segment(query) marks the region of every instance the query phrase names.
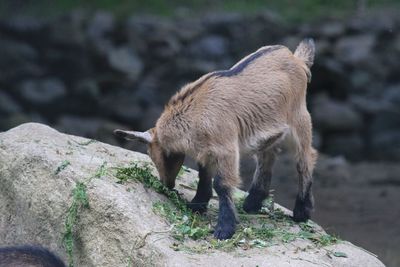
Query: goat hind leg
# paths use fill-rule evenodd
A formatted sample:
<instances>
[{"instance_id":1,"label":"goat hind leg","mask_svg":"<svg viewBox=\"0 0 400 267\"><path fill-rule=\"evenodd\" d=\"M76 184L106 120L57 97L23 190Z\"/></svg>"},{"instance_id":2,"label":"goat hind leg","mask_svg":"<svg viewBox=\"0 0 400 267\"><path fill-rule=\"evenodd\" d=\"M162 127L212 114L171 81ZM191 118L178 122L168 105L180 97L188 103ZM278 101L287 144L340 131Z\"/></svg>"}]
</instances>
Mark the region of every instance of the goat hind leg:
<instances>
[{"instance_id":1,"label":"goat hind leg","mask_svg":"<svg viewBox=\"0 0 400 267\"><path fill-rule=\"evenodd\" d=\"M255 155L256 163L256 168L251 186L249 191L249 195L245 199L243 206L244 211L248 213L255 213L259 211L262 206L262 202L268 197L272 174L272 169L276 156L275 148L271 148L260 151Z\"/></svg>"},{"instance_id":2,"label":"goat hind leg","mask_svg":"<svg viewBox=\"0 0 400 267\"><path fill-rule=\"evenodd\" d=\"M317 157L317 152L311 145L311 121L308 112L298 124L302 126L296 128L297 154L296 152L297 162L297 170L299 178L298 192L293 213L293 220L297 222L304 222L310 219L314 206L314 201L312 191L313 176L313 171Z\"/></svg>"},{"instance_id":3,"label":"goat hind leg","mask_svg":"<svg viewBox=\"0 0 400 267\"><path fill-rule=\"evenodd\" d=\"M314 201L312 191L312 185L313 181L312 174L312 168L310 167L309 160L305 159L306 160L300 160L297 165L297 169L299 177L299 188L293 212L293 220L297 222L306 222L311 217L311 213L314 207Z\"/></svg>"}]
</instances>

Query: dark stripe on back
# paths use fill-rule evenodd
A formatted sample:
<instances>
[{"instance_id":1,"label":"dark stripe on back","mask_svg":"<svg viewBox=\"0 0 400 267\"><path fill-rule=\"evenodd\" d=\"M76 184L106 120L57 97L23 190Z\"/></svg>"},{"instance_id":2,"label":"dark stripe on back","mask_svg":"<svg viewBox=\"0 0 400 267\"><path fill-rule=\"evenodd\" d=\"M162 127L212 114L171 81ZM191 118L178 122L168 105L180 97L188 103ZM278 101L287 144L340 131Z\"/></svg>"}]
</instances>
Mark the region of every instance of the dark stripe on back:
<instances>
[{"instance_id":1,"label":"dark stripe on back","mask_svg":"<svg viewBox=\"0 0 400 267\"><path fill-rule=\"evenodd\" d=\"M228 70L221 70L212 72L209 76L199 83L192 87L187 89L184 93L177 96L172 97L170 101L169 100L169 105L173 105L179 101L182 101L190 95L206 82L209 78L214 77L231 77L239 74L253 61L264 55L268 54L274 51L284 48L284 46L278 45L269 46L256 52L244 60L238 65Z\"/></svg>"},{"instance_id":2,"label":"dark stripe on back","mask_svg":"<svg viewBox=\"0 0 400 267\"><path fill-rule=\"evenodd\" d=\"M280 49L284 47L280 45L273 45L275 46L270 46L264 49L258 51L247 58L242 62L238 65L228 70L225 70L215 71L213 76L224 77L229 77L237 75L240 73L253 61L264 55L268 54L272 52Z\"/></svg>"}]
</instances>

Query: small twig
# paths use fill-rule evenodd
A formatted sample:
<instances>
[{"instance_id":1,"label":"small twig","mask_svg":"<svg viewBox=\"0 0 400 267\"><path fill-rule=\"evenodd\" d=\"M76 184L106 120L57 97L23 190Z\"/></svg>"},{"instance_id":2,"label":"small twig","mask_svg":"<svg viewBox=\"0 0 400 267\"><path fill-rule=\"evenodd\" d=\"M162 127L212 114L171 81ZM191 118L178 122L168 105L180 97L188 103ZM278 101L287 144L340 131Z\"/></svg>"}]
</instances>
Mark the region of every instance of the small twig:
<instances>
[{"instance_id":1,"label":"small twig","mask_svg":"<svg viewBox=\"0 0 400 267\"><path fill-rule=\"evenodd\" d=\"M184 188L190 190L195 190L193 191L197 190L197 189L187 185L180 183L179 185Z\"/></svg>"},{"instance_id":2,"label":"small twig","mask_svg":"<svg viewBox=\"0 0 400 267\"><path fill-rule=\"evenodd\" d=\"M153 234L158 234L167 233L171 231L173 229L174 225L172 225L169 229L160 231L151 231L147 233L141 238L140 239L137 243L138 243L138 246L135 246L134 249L139 249L144 247L145 246L147 237Z\"/></svg>"},{"instance_id":3,"label":"small twig","mask_svg":"<svg viewBox=\"0 0 400 267\"><path fill-rule=\"evenodd\" d=\"M240 213L239 217L240 216L248 217L257 218L266 218L270 217L266 214L248 214Z\"/></svg>"},{"instance_id":4,"label":"small twig","mask_svg":"<svg viewBox=\"0 0 400 267\"><path fill-rule=\"evenodd\" d=\"M196 220L196 216L194 216L193 219L191 226L192 230L193 228Z\"/></svg>"},{"instance_id":5,"label":"small twig","mask_svg":"<svg viewBox=\"0 0 400 267\"><path fill-rule=\"evenodd\" d=\"M155 243L161 240L166 239L169 237L167 236L163 236L165 237L161 237L156 239L151 243Z\"/></svg>"}]
</instances>

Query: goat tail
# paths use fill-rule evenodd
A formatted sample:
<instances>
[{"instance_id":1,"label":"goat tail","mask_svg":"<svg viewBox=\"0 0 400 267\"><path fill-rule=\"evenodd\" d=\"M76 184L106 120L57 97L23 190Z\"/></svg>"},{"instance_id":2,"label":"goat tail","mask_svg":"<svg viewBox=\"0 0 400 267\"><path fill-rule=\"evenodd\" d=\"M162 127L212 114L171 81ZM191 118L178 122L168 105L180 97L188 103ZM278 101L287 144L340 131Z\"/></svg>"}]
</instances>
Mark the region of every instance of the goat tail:
<instances>
[{"instance_id":1,"label":"goat tail","mask_svg":"<svg viewBox=\"0 0 400 267\"><path fill-rule=\"evenodd\" d=\"M309 68L313 65L315 52L315 44L313 39L311 38L307 38L303 40L302 40L296 49L294 53L294 56L304 61L304 62L307 66Z\"/></svg>"}]
</instances>

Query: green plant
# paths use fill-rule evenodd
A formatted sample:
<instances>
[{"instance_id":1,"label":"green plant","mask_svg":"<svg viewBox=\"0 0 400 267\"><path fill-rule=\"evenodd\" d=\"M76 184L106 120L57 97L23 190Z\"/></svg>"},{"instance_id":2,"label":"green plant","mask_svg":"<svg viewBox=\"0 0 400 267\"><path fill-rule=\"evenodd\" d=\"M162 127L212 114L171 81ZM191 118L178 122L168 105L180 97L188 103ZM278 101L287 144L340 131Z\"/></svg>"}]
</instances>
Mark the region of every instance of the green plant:
<instances>
[{"instance_id":1,"label":"green plant","mask_svg":"<svg viewBox=\"0 0 400 267\"><path fill-rule=\"evenodd\" d=\"M270 246L275 244L292 242L297 239L303 239L311 241L316 246L326 246L338 242L337 238L317 230L316 225L312 222L295 224L291 218L280 209L274 208L273 193L269 199L268 199L259 214L247 214L243 211L242 207L245 195L241 191L237 191L234 195L234 201L237 208L240 221L235 234L231 239L222 241L214 239L211 234L217 219L217 210L210 205L207 215L203 216L196 213L192 213L186 206L186 201L177 192L164 187L157 177L152 174L152 170L149 164L132 163L129 167L117 168L116 176L121 183L131 180L137 181L143 183L145 187L151 188L167 197L170 201L158 201L153 204L153 211L166 219L172 225L171 236L175 238L176 242L172 245L172 249L200 253L205 252L211 249L230 250L239 247L245 249L253 247L259 248ZM190 245L186 242L187 238L198 241L197 244L190 243Z\"/></svg>"},{"instance_id":2,"label":"green plant","mask_svg":"<svg viewBox=\"0 0 400 267\"><path fill-rule=\"evenodd\" d=\"M81 182L77 182L72 190L72 200L71 204L68 209L64 224L64 231L62 240L68 257L68 261L69 267L73 267L74 265L73 259L74 239L74 229L77 222L79 218L79 212L84 208L89 208L89 201L87 193L87 186L90 181L95 178L99 178L106 174L106 162L104 162L96 171L92 176L88 177L85 181Z\"/></svg>"},{"instance_id":3,"label":"green plant","mask_svg":"<svg viewBox=\"0 0 400 267\"><path fill-rule=\"evenodd\" d=\"M143 183L145 187L154 189L157 192L166 195L175 206L182 210L187 210L185 202L176 191L170 190L164 186L158 178L152 174L150 166L146 164L142 166L134 162L131 166L124 168L117 168L116 177L120 183L130 180L135 180Z\"/></svg>"},{"instance_id":4,"label":"green plant","mask_svg":"<svg viewBox=\"0 0 400 267\"><path fill-rule=\"evenodd\" d=\"M65 228L64 232L63 241L68 257L69 266L72 267L74 266L73 261L73 251L74 243L73 245L74 240L73 231L75 225L78 219L78 212L83 208L89 208L89 203L86 190L86 185L78 181L72 191L72 202L67 212L67 215L65 221Z\"/></svg>"},{"instance_id":5,"label":"green plant","mask_svg":"<svg viewBox=\"0 0 400 267\"><path fill-rule=\"evenodd\" d=\"M67 167L71 164L68 160L64 160L57 168L55 172L56 176L58 174Z\"/></svg>"},{"instance_id":6,"label":"green plant","mask_svg":"<svg viewBox=\"0 0 400 267\"><path fill-rule=\"evenodd\" d=\"M183 165L182 165L181 169L179 171L177 176L178 178L182 177L185 173L190 173L190 169L187 167Z\"/></svg>"},{"instance_id":7,"label":"green plant","mask_svg":"<svg viewBox=\"0 0 400 267\"><path fill-rule=\"evenodd\" d=\"M204 225L204 218L198 214L193 213L186 207L186 202L176 191L167 189L157 177L153 175L150 166L146 164L142 166L137 163L133 163L129 167L121 168L117 168L116 177L119 180L120 184L129 180L134 180L143 183L145 187L154 189L155 191L164 195L168 198L170 202L157 202L153 204L153 210L167 219L169 223L173 224L173 237L178 240L182 240L186 237L193 239L197 239L204 238L210 231L210 227Z\"/></svg>"}]
</instances>

